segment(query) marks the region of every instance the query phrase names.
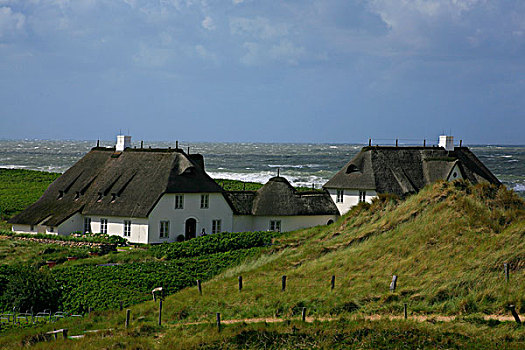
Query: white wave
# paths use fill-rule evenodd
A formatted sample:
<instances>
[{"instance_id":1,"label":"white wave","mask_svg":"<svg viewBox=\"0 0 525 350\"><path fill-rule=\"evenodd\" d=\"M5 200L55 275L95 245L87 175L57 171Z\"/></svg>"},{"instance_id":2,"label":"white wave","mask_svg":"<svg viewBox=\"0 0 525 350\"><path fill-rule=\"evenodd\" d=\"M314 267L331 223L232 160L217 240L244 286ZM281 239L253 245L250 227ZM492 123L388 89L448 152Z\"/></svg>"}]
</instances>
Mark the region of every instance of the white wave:
<instances>
[{"instance_id":1,"label":"white wave","mask_svg":"<svg viewBox=\"0 0 525 350\"><path fill-rule=\"evenodd\" d=\"M24 169L29 167L25 165L17 165L7 164L9 165L0 164L0 168L11 169Z\"/></svg>"},{"instance_id":2,"label":"white wave","mask_svg":"<svg viewBox=\"0 0 525 350\"><path fill-rule=\"evenodd\" d=\"M265 184L271 178L277 175L273 172L242 173L230 172L207 172L211 177L215 179L222 179L237 180L247 182L255 182ZM311 187L313 183L316 188L320 188L325 183L329 180L326 178L314 175L292 175L280 174L284 177L294 186Z\"/></svg>"},{"instance_id":3,"label":"white wave","mask_svg":"<svg viewBox=\"0 0 525 350\"><path fill-rule=\"evenodd\" d=\"M273 168L300 168L298 169L304 168L304 165L290 165L286 164L282 165L277 164L275 165L269 164L268 167Z\"/></svg>"},{"instance_id":4,"label":"white wave","mask_svg":"<svg viewBox=\"0 0 525 350\"><path fill-rule=\"evenodd\" d=\"M525 184L516 184L513 189L515 190L513 191L520 192L525 192Z\"/></svg>"}]
</instances>

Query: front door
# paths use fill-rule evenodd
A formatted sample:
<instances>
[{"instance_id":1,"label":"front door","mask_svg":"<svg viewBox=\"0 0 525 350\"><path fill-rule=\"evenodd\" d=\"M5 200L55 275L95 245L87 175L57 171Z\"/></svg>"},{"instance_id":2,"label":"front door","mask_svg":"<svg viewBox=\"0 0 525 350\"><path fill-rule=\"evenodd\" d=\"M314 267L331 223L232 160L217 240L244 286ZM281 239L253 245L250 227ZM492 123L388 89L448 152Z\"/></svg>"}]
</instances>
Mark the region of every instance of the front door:
<instances>
[{"instance_id":1,"label":"front door","mask_svg":"<svg viewBox=\"0 0 525 350\"><path fill-rule=\"evenodd\" d=\"M196 229L197 223L195 219L191 218L189 219L187 219L185 225L185 239L188 240L196 237Z\"/></svg>"}]
</instances>

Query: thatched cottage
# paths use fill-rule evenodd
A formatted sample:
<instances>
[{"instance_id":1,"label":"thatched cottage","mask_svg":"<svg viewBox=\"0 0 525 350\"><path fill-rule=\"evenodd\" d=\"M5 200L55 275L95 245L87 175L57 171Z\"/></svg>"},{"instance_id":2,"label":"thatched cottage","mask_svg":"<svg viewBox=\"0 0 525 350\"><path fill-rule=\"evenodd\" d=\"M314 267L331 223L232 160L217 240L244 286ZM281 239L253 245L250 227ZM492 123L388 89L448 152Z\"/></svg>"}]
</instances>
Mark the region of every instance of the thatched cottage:
<instances>
[{"instance_id":1,"label":"thatched cottage","mask_svg":"<svg viewBox=\"0 0 525 350\"><path fill-rule=\"evenodd\" d=\"M458 179L465 179L474 184L482 182L487 182L499 185L500 181L485 166L467 147L454 147L452 136L440 136L439 146L423 147L397 147L371 146L365 147L322 187L329 192L341 215L345 214L350 208L363 201L369 202L380 193L391 193L402 197L418 191L428 184L440 180L450 181Z\"/></svg>"},{"instance_id":2,"label":"thatched cottage","mask_svg":"<svg viewBox=\"0 0 525 350\"><path fill-rule=\"evenodd\" d=\"M13 231L27 233L49 233L65 235L78 231L85 232L98 232L121 236L135 243L160 243L192 238L201 233L209 234L225 231L236 232L266 230L286 231L331 223L339 216L337 208L327 192L298 193L283 177L274 177L258 191L226 192L205 171L204 160L201 154L189 154L178 148L168 149L132 148L129 136L119 136L116 148L95 147L54 182L48 188L40 199L21 213L10 220Z\"/></svg>"}]
</instances>

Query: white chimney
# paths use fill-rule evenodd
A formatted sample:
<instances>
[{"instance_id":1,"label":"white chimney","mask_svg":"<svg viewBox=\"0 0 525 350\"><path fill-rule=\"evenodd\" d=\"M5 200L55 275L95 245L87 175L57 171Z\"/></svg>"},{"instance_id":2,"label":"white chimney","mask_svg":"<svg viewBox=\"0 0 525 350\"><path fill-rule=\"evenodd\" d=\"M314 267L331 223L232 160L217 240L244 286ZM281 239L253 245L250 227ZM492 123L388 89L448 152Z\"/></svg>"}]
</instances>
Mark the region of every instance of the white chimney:
<instances>
[{"instance_id":1,"label":"white chimney","mask_svg":"<svg viewBox=\"0 0 525 350\"><path fill-rule=\"evenodd\" d=\"M449 151L453 151L454 149L454 145L453 136L441 135L439 137L439 147L441 147L445 148L445 150Z\"/></svg>"},{"instance_id":2,"label":"white chimney","mask_svg":"<svg viewBox=\"0 0 525 350\"><path fill-rule=\"evenodd\" d=\"M119 152L121 152L125 150L126 148L131 147L131 136L123 135L117 135L116 151Z\"/></svg>"}]
</instances>

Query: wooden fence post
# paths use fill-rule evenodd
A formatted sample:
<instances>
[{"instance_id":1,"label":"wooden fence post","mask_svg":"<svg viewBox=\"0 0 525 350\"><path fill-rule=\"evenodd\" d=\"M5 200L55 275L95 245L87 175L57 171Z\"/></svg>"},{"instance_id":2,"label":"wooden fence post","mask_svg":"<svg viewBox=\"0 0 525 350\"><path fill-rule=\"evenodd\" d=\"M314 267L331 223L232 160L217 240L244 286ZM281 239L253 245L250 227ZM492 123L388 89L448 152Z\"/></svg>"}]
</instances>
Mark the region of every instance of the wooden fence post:
<instances>
[{"instance_id":1,"label":"wooden fence post","mask_svg":"<svg viewBox=\"0 0 525 350\"><path fill-rule=\"evenodd\" d=\"M397 283L397 279L398 279L397 275L393 275L392 281L390 285L390 291L393 292L395 291Z\"/></svg>"},{"instance_id":2,"label":"wooden fence post","mask_svg":"<svg viewBox=\"0 0 525 350\"><path fill-rule=\"evenodd\" d=\"M238 279L238 287L239 291L241 291L243 287L243 281L242 276L239 276Z\"/></svg>"},{"instance_id":3,"label":"wooden fence post","mask_svg":"<svg viewBox=\"0 0 525 350\"><path fill-rule=\"evenodd\" d=\"M200 295L202 295L202 290L201 281L199 280L197 280L197 284L198 290Z\"/></svg>"},{"instance_id":4,"label":"wooden fence post","mask_svg":"<svg viewBox=\"0 0 525 350\"><path fill-rule=\"evenodd\" d=\"M408 316L407 308L407 304L405 302L404 305L404 319L406 320Z\"/></svg>"},{"instance_id":5,"label":"wooden fence post","mask_svg":"<svg viewBox=\"0 0 525 350\"><path fill-rule=\"evenodd\" d=\"M511 312L515 320L518 324L521 324L521 321L518 314L515 309L515 305L508 305L508 308Z\"/></svg>"},{"instance_id":6,"label":"wooden fence post","mask_svg":"<svg viewBox=\"0 0 525 350\"><path fill-rule=\"evenodd\" d=\"M332 275L331 280L331 290L334 290L335 286L335 275Z\"/></svg>"},{"instance_id":7,"label":"wooden fence post","mask_svg":"<svg viewBox=\"0 0 525 350\"><path fill-rule=\"evenodd\" d=\"M283 275L282 278L282 291L285 291L286 287L286 280L287 276L285 275Z\"/></svg>"},{"instance_id":8,"label":"wooden fence post","mask_svg":"<svg viewBox=\"0 0 525 350\"><path fill-rule=\"evenodd\" d=\"M221 330L221 322L220 313L216 313L216 321L218 332L222 331Z\"/></svg>"},{"instance_id":9,"label":"wooden fence post","mask_svg":"<svg viewBox=\"0 0 525 350\"><path fill-rule=\"evenodd\" d=\"M159 309L158 324L160 327L162 320L162 298L159 298Z\"/></svg>"},{"instance_id":10,"label":"wooden fence post","mask_svg":"<svg viewBox=\"0 0 525 350\"><path fill-rule=\"evenodd\" d=\"M306 307L303 307L302 310L302 322L305 322L306 320Z\"/></svg>"},{"instance_id":11,"label":"wooden fence post","mask_svg":"<svg viewBox=\"0 0 525 350\"><path fill-rule=\"evenodd\" d=\"M58 333L54 333L53 336L54 334L54 339L57 340L58 338ZM53 328L53 331L56 331L56 328Z\"/></svg>"},{"instance_id":12,"label":"wooden fence post","mask_svg":"<svg viewBox=\"0 0 525 350\"><path fill-rule=\"evenodd\" d=\"M62 331L64 340L67 339L68 329L63 329Z\"/></svg>"},{"instance_id":13,"label":"wooden fence post","mask_svg":"<svg viewBox=\"0 0 525 350\"><path fill-rule=\"evenodd\" d=\"M509 267L508 263L504 263L504 270L506 282L509 282Z\"/></svg>"},{"instance_id":14,"label":"wooden fence post","mask_svg":"<svg viewBox=\"0 0 525 350\"><path fill-rule=\"evenodd\" d=\"M126 329L129 327L130 321L130 317L131 311L132 310L128 309L127 308L126 313L125 327Z\"/></svg>"}]
</instances>

